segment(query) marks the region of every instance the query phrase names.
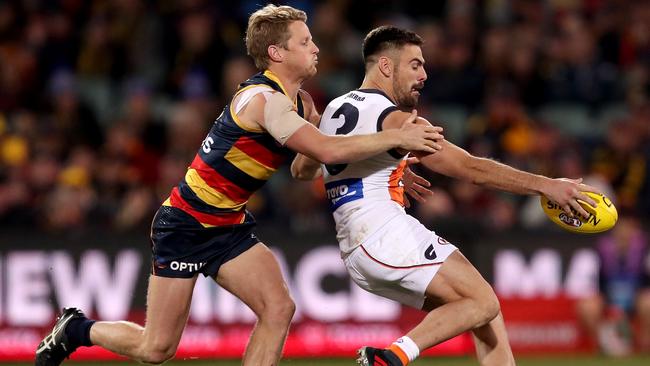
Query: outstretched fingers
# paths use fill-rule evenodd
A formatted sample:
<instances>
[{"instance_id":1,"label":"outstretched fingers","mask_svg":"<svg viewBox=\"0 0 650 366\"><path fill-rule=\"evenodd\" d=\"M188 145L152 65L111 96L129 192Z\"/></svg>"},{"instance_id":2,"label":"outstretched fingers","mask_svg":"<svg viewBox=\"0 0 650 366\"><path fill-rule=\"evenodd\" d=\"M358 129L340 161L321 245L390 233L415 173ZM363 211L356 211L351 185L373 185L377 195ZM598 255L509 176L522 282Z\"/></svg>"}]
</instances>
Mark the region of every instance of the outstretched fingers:
<instances>
[{"instance_id":1,"label":"outstretched fingers","mask_svg":"<svg viewBox=\"0 0 650 366\"><path fill-rule=\"evenodd\" d=\"M571 207L579 214L584 218L588 218L590 215L578 201L574 199L573 199L569 201L569 203L570 207ZM572 214L570 208L569 210L568 214Z\"/></svg>"},{"instance_id":2,"label":"outstretched fingers","mask_svg":"<svg viewBox=\"0 0 650 366\"><path fill-rule=\"evenodd\" d=\"M590 216L590 214L583 205L586 204L594 208L597 208L597 201L590 197L587 193L603 194L598 188L582 183L582 178L576 179L559 178L554 181L558 183L555 187L559 190L555 191L557 200L564 212L571 216L577 213L586 218Z\"/></svg>"},{"instance_id":3,"label":"outstretched fingers","mask_svg":"<svg viewBox=\"0 0 650 366\"><path fill-rule=\"evenodd\" d=\"M591 206L591 207L596 208L598 204L597 203L596 201L586 194L583 192L591 192L593 191L589 191L583 190L582 187L578 195L577 200L586 203Z\"/></svg>"}]
</instances>

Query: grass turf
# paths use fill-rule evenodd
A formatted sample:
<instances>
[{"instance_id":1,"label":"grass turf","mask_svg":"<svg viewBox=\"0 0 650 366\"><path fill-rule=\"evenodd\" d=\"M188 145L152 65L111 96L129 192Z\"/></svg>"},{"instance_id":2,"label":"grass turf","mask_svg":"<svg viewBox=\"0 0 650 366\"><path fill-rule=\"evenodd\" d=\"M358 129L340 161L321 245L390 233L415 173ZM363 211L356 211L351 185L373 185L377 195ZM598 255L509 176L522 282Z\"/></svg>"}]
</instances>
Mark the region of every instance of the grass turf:
<instances>
[{"instance_id":1,"label":"grass turf","mask_svg":"<svg viewBox=\"0 0 650 366\"><path fill-rule=\"evenodd\" d=\"M620 366L646 366L650 365L650 356L640 356L628 358L611 358L597 357L568 356L562 357L518 358L517 362L518 366L607 366L611 365ZM284 359L281 364L287 366L352 366L357 364L351 359ZM420 359L411 364L414 366L423 366L427 365L438 366L476 366L477 364L475 360L471 358L437 358L433 357ZM168 366L234 366L241 365L240 361L236 360L212 360L190 361L175 360L164 364ZM79 362L69 361L62 364L72 366L103 365L115 366L120 365L138 365L134 362ZM0 363L0 366L20 366L33 365L33 363Z\"/></svg>"}]
</instances>

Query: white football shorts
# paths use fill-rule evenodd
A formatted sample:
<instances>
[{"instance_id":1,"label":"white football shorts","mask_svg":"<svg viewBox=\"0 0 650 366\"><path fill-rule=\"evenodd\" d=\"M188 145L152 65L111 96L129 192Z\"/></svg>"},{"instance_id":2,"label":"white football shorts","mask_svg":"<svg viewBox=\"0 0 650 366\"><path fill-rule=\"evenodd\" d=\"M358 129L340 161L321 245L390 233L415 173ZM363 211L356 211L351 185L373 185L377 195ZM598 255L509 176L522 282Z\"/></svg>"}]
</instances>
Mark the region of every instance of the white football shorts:
<instances>
[{"instance_id":1,"label":"white football shorts","mask_svg":"<svg viewBox=\"0 0 650 366\"><path fill-rule=\"evenodd\" d=\"M425 290L444 262L458 248L453 245L424 226L416 219L408 215L400 215L390 220L384 227L371 235L362 245L356 248L344 258L345 265L353 281L362 288L372 293L418 309L423 308L425 297Z\"/></svg>"}]
</instances>

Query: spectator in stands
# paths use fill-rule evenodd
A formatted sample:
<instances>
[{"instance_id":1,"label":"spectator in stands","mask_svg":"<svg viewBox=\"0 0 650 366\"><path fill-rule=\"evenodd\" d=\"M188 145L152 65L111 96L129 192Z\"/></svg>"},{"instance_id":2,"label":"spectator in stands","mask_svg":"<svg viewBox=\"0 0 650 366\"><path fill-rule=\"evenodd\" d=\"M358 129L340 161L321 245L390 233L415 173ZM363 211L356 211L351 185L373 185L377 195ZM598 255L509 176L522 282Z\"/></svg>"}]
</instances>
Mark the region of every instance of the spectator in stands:
<instances>
[{"instance_id":1,"label":"spectator in stands","mask_svg":"<svg viewBox=\"0 0 650 366\"><path fill-rule=\"evenodd\" d=\"M95 193L95 208L81 211L91 216L75 222L100 225L146 216L147 205L140 205L139 215L122 215L121 203L134 192L148 191L151 197L159 197L158 186L177 180L179 162L192 154L205 126L195 124L194 120L213 121L243 76L253 73L240 41L255 1L243 1L233 9L224 2L198 1L0 1L0 172L0 226L41 224L37 217L45 208L50 191L57 188L59 174L68 168L70 156L79 146L92 149L96 162L85 189ZM500 2L449 1L432 3L431 12L419 12L415 1L356 1L306 1L302 4L314 14L310 19L314 37L322 47L318 76L304 85L321 109L331 97L354 87L348 83L364 70L357 60L358 35L379 24L410 23L426 41L423 48L430 83L424 87L418 112L446 128L446 136L471 151L547 175L558 165L557 151L577 152L576 161L588 161L585 176L598 174L614 186L623 206L636 206L643 219L650 219L650 125L648 107L650 97L650 3L620 1ZM587 123L567 142L562 129L550 129L529 117L567 102L584 113ZM473 197L470 187L461 186L444 190L459 195L439 198L455 208L472 206L471 202L496 202L501 213L498 227L508 227L511 217L521 217L522 208L491 193L486 197ZM291 222L295 211L275 209L273 199L259 200L260 212L269 212L269 219ZM607 131L603 110L623 110L630 128L618 124ZM169 138L179 132L195 142L183 146ZM444 216L444 212L422 207L427 216ZM509 85L511 100L502 99L502 85ZM483 119L464 120L487 110ZM364 17L347 16L363 11Z\"/></svg>"},{"instance_id":2,"label":"spectator in stands","mask_svg":"<svg viewBox=\"0 0 650 366\"><path fill-rule=\"evenodd\" d=\"M617 206L632 209L636 209L642 192L649 182L647 169L648 165L648 156L644 153L642 144L643 140L643 133L633 124L627 120L622 120L611 125L606 136L606 141L593 151L591 161L591 170L596 174L602 177L612 185L618 199Z\"/></svg>"},{"instance_id":3,"label":"spectator in stands","mask_svg":"<svg viewBox=\"0 0 650 366\"><path fill-rule=\"evenodd\" d=\"M650 352L650 248L647 235L641 228L637 215L625 210L620 213L619 221L612 231L600 239L596 248L600 262L599 277L599 292L590 297L581 300L578 304L578 314L590 336L595 340L604 353L615 356L627 355L633 350L634 340L640 351Z\"/></svg>"}]
</instances>

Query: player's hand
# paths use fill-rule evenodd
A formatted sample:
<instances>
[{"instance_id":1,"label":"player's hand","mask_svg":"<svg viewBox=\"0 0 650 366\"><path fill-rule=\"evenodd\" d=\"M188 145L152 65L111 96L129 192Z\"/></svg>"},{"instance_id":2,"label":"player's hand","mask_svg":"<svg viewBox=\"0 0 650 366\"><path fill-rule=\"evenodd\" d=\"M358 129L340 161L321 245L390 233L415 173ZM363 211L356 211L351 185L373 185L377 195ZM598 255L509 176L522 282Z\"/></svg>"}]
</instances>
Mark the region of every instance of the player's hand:
<instances>
[{"instance_id":1,"label":"player's hand","mask_svg":"<svg viewBox=\"0 0 650 366\"><path fill-rule=\"evenodd\" d=\"M408 167L406 167L402 177L402 182L404 186L404 192L409 196L418 202L422 203L426 201L426 198L432 196L433 192L427 187L431 187L431 183L424 178L416 174ZM418 158L412 157L407 159L407 164L413 164L419 162ZM406 208L411 206L409 198L404 194L404 201Z\"/></svg>"},{"instance_id":2,"label":"player's hand","mask_svg":"<svg viewBox=\"0 0 650 366\"><path fill-rule=\"evenodd\" d=\"M414 123L418 115L415 109L404 122L400 130L401 136L401 141L399 148L411 151L421 151L430 153L434 153L442 149L442 147L438 142L443 140L444 138L441 132L443 131L442 127Z\"/></svg>"},{"instance_id":3,"label":"player's hand","mask_svg":"<svg viewBox=\"0 0 650 366\"><path fill-rule=\"evenodd\" d=\"M591 215L581 206L579 201L584 202L595 208L598 203L582 192L590 192L602 194L600 190L592 186L582 183L582 178L576 179L559 178L551 180L550 184L546 185L543 193L546 197L560 205L565 213L573 217L575 212L586 218Z\"/></svg>"}]
</instances>

